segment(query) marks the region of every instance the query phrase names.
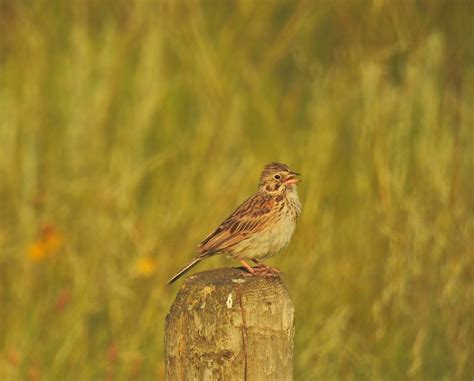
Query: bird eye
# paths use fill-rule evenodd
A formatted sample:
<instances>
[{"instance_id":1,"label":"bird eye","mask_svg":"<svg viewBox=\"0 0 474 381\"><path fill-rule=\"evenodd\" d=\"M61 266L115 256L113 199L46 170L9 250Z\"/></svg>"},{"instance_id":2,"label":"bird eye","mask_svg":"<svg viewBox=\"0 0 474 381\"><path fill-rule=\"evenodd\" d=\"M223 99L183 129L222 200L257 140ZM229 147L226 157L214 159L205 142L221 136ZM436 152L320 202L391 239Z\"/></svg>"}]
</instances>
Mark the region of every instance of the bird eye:
<instances>
[{"instance_id":1,"label":"bird eye","mask_svg":"<svg viewBox=\"0 0 474 381\"><path fill-rule=\"evenodd\" d=\"M278 180L282 178L281 177L279 174L275 174L277 175L274 175L274 178Z\"/></svg>"}]
</instances>

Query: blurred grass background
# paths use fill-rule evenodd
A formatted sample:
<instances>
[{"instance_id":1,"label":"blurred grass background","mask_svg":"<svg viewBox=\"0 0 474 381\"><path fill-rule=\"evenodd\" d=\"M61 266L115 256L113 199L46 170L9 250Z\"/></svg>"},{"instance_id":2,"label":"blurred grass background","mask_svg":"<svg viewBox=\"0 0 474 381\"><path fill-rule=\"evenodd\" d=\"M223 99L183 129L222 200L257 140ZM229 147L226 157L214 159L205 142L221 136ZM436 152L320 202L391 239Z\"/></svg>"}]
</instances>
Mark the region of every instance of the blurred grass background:
<instances>
[{"instance_id":1,"label":"blurred grass background","mask_svg":"<svg viewBox=\"0 0 474 381\"><path fill-rule=\"evenodd\" d=\"M271 263L284 271L297 311L295 367L295 380L472 380L474 376L473 278L474 216L474 116L473 1L424 0L272 1L0 0L0 380L162 380L164 374L163 321L179 286L167 288L162 284L194 254L195 245L255 190L261 168L270 161L283 161L304 175L300 193L304 208L291 246ZM199 266L198 270L239 264L216 256Z\"/></svg>"}]
</instances>

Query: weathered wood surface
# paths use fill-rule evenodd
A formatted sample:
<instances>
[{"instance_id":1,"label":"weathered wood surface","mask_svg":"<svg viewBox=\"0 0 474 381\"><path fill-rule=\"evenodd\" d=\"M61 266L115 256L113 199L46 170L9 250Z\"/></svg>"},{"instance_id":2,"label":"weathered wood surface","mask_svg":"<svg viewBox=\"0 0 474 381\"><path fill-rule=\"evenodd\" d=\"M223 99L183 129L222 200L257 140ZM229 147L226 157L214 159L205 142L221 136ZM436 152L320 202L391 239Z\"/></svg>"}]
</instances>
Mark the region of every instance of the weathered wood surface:
<instances>
[{"instance_id":1,"label":"weathered wood surface","mask_svg":"<svg viewBox=\"0 0 474 381\"><path fill-rule=\"evenodd\" d=\"M168 381L197 380L243 380L253 381L273 380L292 380L292 369L294 322L294 306L287 290L280 277L266 277L244 276L241 269L225 268L199 273L187 279L181 288L166 319L165 335L166 375Z\"/></svg>"}]
</instances>

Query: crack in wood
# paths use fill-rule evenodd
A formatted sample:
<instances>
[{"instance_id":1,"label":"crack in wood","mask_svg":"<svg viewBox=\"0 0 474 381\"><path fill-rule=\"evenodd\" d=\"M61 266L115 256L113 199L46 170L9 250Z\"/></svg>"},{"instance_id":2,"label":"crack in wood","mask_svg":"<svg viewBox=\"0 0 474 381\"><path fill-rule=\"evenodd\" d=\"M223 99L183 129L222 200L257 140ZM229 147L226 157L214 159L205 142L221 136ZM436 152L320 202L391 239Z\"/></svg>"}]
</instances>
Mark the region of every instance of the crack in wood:
<instances>
[{"instance_id":1,"label":"crack in wood","mask_svg":"<svg viewBox=\"0 0 474 381\"><path fill-rule=\"evenodd\" d=\"M238 289L239 297L239 302L241 311L242 319L242 339L243 343L244 361L244 381L247 380L248 373L247 366L247 355L248 357L247 350L247 328L245 316L244 309L242 301L242 294L240 286Z\"/></svg>"}]
</instances>

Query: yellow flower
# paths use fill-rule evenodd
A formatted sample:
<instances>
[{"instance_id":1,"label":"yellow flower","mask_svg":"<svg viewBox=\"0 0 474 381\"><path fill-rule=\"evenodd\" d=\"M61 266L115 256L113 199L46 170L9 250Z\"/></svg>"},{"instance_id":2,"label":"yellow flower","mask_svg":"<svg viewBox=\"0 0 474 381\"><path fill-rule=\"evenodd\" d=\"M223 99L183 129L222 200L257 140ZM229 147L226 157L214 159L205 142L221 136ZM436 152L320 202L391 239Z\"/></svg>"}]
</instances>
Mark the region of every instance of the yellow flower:
<instances>
[{"instance_id":1,"label":"yellow flower","mask_svg":"<svg viewBox=\"0 0 474 381\"><path fill-rule=\"evenodd\" d=\"M135 270L138 276L143 277L149 277L153 275L156 271L157 265L156 260L150 256L146 256L138 259L135 264Z\"/></svg>"}]
</instances>

